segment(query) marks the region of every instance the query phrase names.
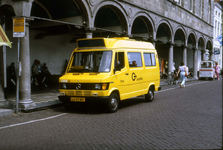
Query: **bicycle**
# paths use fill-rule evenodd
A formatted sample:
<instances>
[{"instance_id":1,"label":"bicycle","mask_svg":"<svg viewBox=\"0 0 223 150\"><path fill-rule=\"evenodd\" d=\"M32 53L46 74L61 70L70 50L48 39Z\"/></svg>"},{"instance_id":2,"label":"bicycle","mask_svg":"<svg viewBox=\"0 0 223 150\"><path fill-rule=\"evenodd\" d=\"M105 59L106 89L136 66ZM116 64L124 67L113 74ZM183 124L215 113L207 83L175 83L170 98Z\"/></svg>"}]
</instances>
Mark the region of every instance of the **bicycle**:
<instances>
[{"instance_id":1,"label":"bicycle","mask_svg":"<svg viewBox=\"0 0 223 150\"><path fill-rule=\"evenodd\" d=\"M169 72L168 76L167 77L167 81L168 85L178 84L177 83L177 78L175 73L173 72Z\"/></svg>"}]
</instances>

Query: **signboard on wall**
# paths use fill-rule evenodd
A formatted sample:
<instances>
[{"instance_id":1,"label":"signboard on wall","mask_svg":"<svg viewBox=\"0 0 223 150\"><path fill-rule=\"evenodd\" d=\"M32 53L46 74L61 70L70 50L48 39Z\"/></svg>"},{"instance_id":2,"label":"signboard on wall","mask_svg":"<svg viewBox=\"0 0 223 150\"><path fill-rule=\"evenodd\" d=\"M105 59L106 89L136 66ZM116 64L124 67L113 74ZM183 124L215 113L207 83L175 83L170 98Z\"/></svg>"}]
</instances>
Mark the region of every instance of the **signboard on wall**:
<instances>
[{"instance_id":1,"label":"signboard on wall","mask_svg":"<svg viewBox=\"0 0 223 150\"><path fill-rule=\"evenodd\" d=\"M220 51L218 50L214 50L214 55L219 55L220 53Z\"/></svg>"},{"instance_id":2,"label":"signboard on wall","mask_svg":"<svg viewBox=\"0 0 223 150\"><path fill-rule=\"evenodd\" d=\"M25 35L25 18L14 18L13 21L13 37L24 37Z\"/></svg>"}]
</instances>

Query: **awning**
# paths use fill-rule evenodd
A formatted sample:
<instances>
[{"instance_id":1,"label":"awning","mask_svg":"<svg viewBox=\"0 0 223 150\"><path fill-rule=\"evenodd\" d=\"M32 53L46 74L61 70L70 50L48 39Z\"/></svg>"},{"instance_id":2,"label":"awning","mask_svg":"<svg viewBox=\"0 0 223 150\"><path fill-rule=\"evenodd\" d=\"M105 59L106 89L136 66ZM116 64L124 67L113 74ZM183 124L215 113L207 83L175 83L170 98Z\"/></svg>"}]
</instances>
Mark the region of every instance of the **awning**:
<instances>
[{"instance_id":1,"label":"awning","mask_svg":"<svg viewBox=\"0 0 223 150\"><path fill-rule=\"evenodd\" d=\"M221 46L222 44L222 34L220 34L216 39L220 44Z\"/></svg>"},{"instance_id":2,"label":"awning","mask_svg":"<svg viewBox=\"0 0 223 150\"><path fill-rule=\"evenodd\" d=\"M220 49L221 45L218 40L214 39L216 40L213 41L214 43L213 47L216 48Z\"/></svg>"},{"instance_id":3,"label":"awning","mask_svg":"<svg viewBox=\"0 0 223 150\"><path fill-rule=\"evenodd\" d=\"M0 46L5 45L10 47L11 49L11 43L5 33L2 27L1 26L0 24Z\"/></svg>"}]
</instances>

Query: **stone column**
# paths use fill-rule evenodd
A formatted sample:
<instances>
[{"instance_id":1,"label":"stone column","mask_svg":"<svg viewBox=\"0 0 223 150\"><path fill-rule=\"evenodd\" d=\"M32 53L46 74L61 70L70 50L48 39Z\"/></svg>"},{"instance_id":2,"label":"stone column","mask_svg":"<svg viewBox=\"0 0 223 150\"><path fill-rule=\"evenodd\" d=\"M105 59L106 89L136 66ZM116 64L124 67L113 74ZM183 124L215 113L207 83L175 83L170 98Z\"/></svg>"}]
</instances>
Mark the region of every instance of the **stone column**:
<instances>
[{"instance_id":1,"label":"stone column","mask_svg":"<svg viewBox=\"0 0 223 150\"><path fill-rule=\"evenodd\" d=\"M92 38L93 37L93 33L89 31L87 31L86 34L86 38Z\"/></svg>"},{"instance_id":2,"label":"stone column","mask_svg":"<svg viewBox=\"0 0 223 150\"><path fill-rule=\"evenodd\" d=\"M210 60L214 60L214 49L210 50L209 49L210 52L210 56L211 54L210 59Z\"/></svg>"},{"instance_id":3,"label":"stone column","mask_svg":"<svg viewBox=\"0 0 223 150\"><path fill-rule=\"evenodd\" d=\"M4 47L0 46L0 106L2 106L6 104L6 102L4 90L4 71L3 56L3 48Z\"/></svg>"},{"instance_id":4,"label":"stone column","mask_svg":"<svg viewBox=\"0 0 223 150\"><path fill-rule=\"evenodd\" d=\"M20 59L22 68L21 75L19 78L20 81L19 86L19 107L20 107L24 110L32 109L36 107L36 105L31 99L31 80L30 59L30 55L29 30L29 23L26 22L25 29L25 37L21 38L20 55Z\"/></svg>"},{"instance_id":5,"label":"stone column","mask_svg":"<svg viewBox=\"0 0 223 150\"><path fill-rule=\"evenodd\" d=\"M169 52L168 65L168 73L173 71L173 43L170 43Z\"/></svg>"},{"instance_id":6,"label":"stone column","mask_svg":"<svg viewBox=\"0 0 223 150\"><path fill-rule=\"evenodd\" d=\"M196 48L193 49L194 55L194 65L193 63L194 67L193 65L193 70L194 74L193 72L193 78L197 79L198 77L197 78L198 64L198 49Z\"/></svg>"},{"instance_id":7,"label":"stone column","mask_svg":"<svg viewBox=\"0 0 223 150\"><path fill-rule=\"evenodd\" d=\"M154 45L155 48L156 45L156 41L158 40L154 39L150 42Z\"/></svg>"},{"instance_id":8,"label":"stone column","mask_svg":"<svg viewBox=\"0 0 223 150\"><path fill-rule=\"evenodd\" d=\"M187 47L185 46L183 46L183 61L186 66L187 66Z\"/></svg>"}]
</instances>

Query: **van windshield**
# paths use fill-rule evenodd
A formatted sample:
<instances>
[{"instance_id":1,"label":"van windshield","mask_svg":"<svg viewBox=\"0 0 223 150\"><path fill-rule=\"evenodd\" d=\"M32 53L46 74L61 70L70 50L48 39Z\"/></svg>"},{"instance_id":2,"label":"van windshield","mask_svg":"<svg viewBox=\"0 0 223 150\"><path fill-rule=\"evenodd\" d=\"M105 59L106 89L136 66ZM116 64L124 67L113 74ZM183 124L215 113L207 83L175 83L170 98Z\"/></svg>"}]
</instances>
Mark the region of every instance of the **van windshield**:
<instances>
[{"instance_id":1,"label":"van windshield","mask_svg":"<svg viewBox=\"0 0 223 150\"><path fill-rule=\"evenodd\" d=\"M68 69L68 72L88 72L110 72L111 67L112 51L96 51L92 52L92 51L90 52L75 52L72 57L73 62L71 64Z\"/></svg>"},{"instance_id":2,"label":"van windshield","mask_svg":"<svg viewBox=\"0 0 223 150\"><path fill-rule=\"evenodd\" d=\"M201 62L201 68L213 68L214 67L212 62Z\"/></svg>"}]
</instances>

